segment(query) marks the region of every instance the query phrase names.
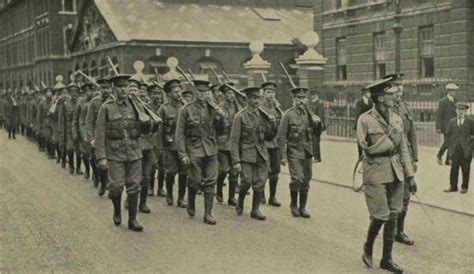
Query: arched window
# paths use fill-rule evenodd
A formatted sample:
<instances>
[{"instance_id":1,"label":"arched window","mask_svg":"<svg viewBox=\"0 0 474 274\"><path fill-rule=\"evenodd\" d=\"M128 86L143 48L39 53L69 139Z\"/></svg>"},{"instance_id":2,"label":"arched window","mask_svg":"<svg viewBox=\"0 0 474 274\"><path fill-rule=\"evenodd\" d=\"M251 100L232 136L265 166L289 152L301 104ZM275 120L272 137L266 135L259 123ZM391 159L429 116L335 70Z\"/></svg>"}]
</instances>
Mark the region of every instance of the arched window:
<instances>
[{"instance_id":1,"label":"arched window","mask_svg":"<svg viewBox=\"0 0 474 274\"><path fill-rule=\"evenodd\" d=\"M193 71L199 74L204 74L213 75L212 70L213 69L218 73L219 73L223 70L223 66L222 65L217 59L209 57L203 57L199 59L198 59L196 63L193 66Z\"/></svg>"},{"instance_id":2,"label":"arched window","mask_svg":"<svg viewBox=\"0 0 474 274\"><path fill-rule=\"evenodd\" d=\"M98 70L97 65L95 60L93 60L91 61L90 70L90 76L94 78L96 78L98 74Z\"/></svg>"}]
</instances>

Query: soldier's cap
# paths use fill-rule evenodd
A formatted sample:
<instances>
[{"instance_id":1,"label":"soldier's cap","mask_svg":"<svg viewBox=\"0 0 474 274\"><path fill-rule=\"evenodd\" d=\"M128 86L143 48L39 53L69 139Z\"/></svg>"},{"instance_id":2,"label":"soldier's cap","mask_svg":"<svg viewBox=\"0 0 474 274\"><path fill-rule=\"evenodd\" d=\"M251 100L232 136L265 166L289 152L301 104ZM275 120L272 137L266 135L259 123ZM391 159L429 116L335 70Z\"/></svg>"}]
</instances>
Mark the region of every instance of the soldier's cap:
<instances>
[{"instance_id":1,"label":"soldier's cap","mask_svg":"<svg viewBox=\"0 0 474 274\"><path fill-rule=\"evenodd\" d=\"M134 86L138 88L139 86L140 88L140 80L136 79L132 77L128 79L127 87L128 86Z\"/></svg>"},{"instance_id":2,"label":"soldier's cap","mask_svg":"<svg viewBox=\"0 0 474 274\"><path fill-rule=\"evenodd\" d=\"M210 86L210 90L215 91L215 90L219 90L220 84L213 84Z\"/></svg>"},{"instance_id":3,"label":"soldier's cap","mask_svg":"<svg viewBox=\"0 0 474 274\"><path fill-rule=\"evenodd\" d=\"M261 96L260 89L260 87L247 87L242 90L242 94L243 93L248 97L254 96L259 97Z\"/></svg>"},{"instance_id":4,"label":"soldier's cap","mask_svg":"<svg viewBox=\"0 0 474 274\"><path fill-rule=\"evenodd\" d=\"M396 73L394 74L390 74L383 77L382 79L392 79L392 82L396 84L401 84L401 78L405 75L402 73Z\"/></svg>"},{"instance_id":5,"label":"soldier's cap","mask_svg":"<svg viewBox=\"0 0 474 274\"><path fill-rule=\"evenodd\" d=\"M79 87L76 83L72 82L67 86L68 91L69 90L70 90L74 88L78 89L79 91Z\"/></svg>"},{"instance_id":6,"label":"soldier's cap","mask_svg":"<svg viewBox=\"0 0 474 274\"><path fill-rule=\"evenodd\" d=\"M83 90L88 89L93 89L94 85L94 84L90 82L87 82L83 84L82 87Z\"/></svg>"},{"instance_id":7,"label":"soldier's cap","mask_svg":"<svg viewBox=\"0 0 474 274\"><path fill-rule=\"evenodd\" d=\"M459 86L454 83L448 83L445 87L446 90L459 90Z\"/></svg>"},{"instance_id":8,"label":"soldier's cap","mask_svg":"<svg viewBox=\"0 0 474 274\"><path fill-rule=\"evenodd\" d=\"M163 88L158 84L155 82L151 82L153 83L149 84L147 88L148 92L161 92Z\"/></svg>"},{"instance_id":9,"label":"soldier's cap","mask_svg":"<svg viewBox=\"0 0 474 274\"><path fill-rule=\"evenodd\" d=\"M390 89L392 85L392 77L380 80L379 80L367 86L366 88L370 91L371 95L375 95L387 93L392 93L397 92L393 89Z\"/></svg>"},{"instance_id":10,"label":"soldier's cap","mask_svg":"<svg viewBox=\"0 0 474 274\"><path fill-rule=\"evenodd\" d=\"M110 79L106 78L100 78L96 81L102 88L106 88L111 87L111 83Z\"/></svg>"},{"instance_id":11,"label":"soldier's cap","mask_svg":"<svg viewBox=\"0 0 474 274\"><path fill-rule=\"evenodd\" d=\"M455 104L456 108L459 109L468 109L469 107L470 106L466 103L463 102L459 102Z\"/></svg>"},{"instance_id":12,"label":"soldier's cap","mask_svg":"<svg viewBox=\"0 0 474 274\"><path fill-rule=\"evenodd\" d=\"M223 93L227 93L225 92L232 90L228 87L231 86L232 86L233 88L234 84L233 82L229 82L224 84L223 84L219 87L219 91Z\"/></svg>"},{"instance_id":13,"label":"soldier's cap","mask_svg":"<svg viewBox=\"0 0 474 274\"><path fill-rule=\"evenodd\" d=\"M292 88L290 91L293 95L294 96L298 95L304 93L302 94L307 94L309 90L308 88L300 87L294 87L296 88Z\"/></svg>"},{"instance_id":14,"label":"soldier's cap","mask_svg":"<svg viewBox=\"0 0 474 274\"><path fill-rule=\"evenodd\" d=\"M147 83L143 81L139 81L139 88L145 88L143 89L148 90L149 84L147 84Z\"/></svg>"},{"instance_id":15,"label":"soldier's cap","mask_svg":"<svg viewBox=\"0 0 474 274\"><path fill-rule=\"evenodd\" d=\"M193 82L196 90L202 92L210 91L210 83L209 81L201 80L194 80Z\"/></svg>"},{"instance_id":16,"label":"soldier's cap","mask_svg":"<svg viewBox=\"0 0 474 274\"><path fill-rule=\"evenodd\" d=\"M53 91L51 92L55 91L50 87L47 87L43 89L44 93L48 92L49 91Z\"/></svg>"},{"instance_id":17,"label":"soldier's cap","mask_svg":"<svg viewBox=\"0 0 474 274\"><path fill-rule=\"evenodd\" d=\"M186 95L193 95L193 91L191 90L186 90L182 91L181 95L183 96Z\"/></svg>"},{"instance_id":18,"label":"soldier's cap","mask_svg":"<svg viewBox=\"0 0 474 274\"><path fill-rule=\"evenodd\" d=\"M168 93L173 89L171 88L177 87L181 87L181 82L177 79L170 79L172 80L168 80L164 85L163 88L166 93Z\"/></svg>"},{"instance_id":19,"label":"soldier's cap","mask_svg":"<svg viewBox=\"0 0 474 274\"><path fill-rule=\"evenodd\" d=\"M130 79L131 75L122 74L122 75L111 76L110 81L114 87L123 87L127 86L129 82L128 80Z\"/></svg>"},{"instance_id":20,"label":"soldier's cap","mask_svg":"<svg viewBox=\"0 0 474 274\"><path fill-rule=\"evenodd\" d=\"M270 89L275 90L277 89L277 85L276 83L271 81L268 81L263 83L261 85L262 90L263 89Z\"/></svg>"}]
</instances>

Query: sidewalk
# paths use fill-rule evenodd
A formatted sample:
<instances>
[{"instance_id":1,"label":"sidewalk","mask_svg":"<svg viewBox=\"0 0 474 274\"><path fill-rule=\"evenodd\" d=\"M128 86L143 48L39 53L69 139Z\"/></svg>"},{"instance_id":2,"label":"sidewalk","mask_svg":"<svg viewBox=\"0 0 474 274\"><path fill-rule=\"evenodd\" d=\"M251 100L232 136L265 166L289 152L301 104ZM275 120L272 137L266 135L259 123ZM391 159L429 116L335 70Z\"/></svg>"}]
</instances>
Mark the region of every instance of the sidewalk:
<instances>
[{"instance_id":1,"label":"sidewalk","mask_svg":"<svg viewBox=\"0 0 474 274\"><path fill-rule=\"evenodd\" d=\"M471 176L470 189L467 194L453 193L444 193L443 189L448 189L450 166L439 166L436 161L437 148L419 147L419 155L418 170L415 177L418 187L418 196L422 202L429 206L440 208L462 213L467 215L474 216L474 190L472 184L472 172L473 168L471 168ZM338 185L352 188L352 172L357 159L357 150L356 143L350 140L331 137L324 137L321 143L322 163L313 164L313 181ZM460 170L459 189L461 184L461 172ZM416 202L416 198L412 197L412 201Z\"/></svg>"}]
</instances>

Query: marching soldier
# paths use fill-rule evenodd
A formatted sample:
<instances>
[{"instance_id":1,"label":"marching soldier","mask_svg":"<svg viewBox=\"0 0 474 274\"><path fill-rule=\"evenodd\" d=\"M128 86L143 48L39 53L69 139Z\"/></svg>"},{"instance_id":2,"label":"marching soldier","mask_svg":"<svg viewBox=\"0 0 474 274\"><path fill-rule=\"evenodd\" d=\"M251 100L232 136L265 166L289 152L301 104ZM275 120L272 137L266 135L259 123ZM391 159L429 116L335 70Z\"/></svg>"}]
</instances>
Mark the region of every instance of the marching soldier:
<instances>
[{"instance_id":1,"label":"marching soldier","mask_svg":"<svg viewBox=\"0 0 474 274\"><path fill-rule=\"evenodd\" d=\"M65 167L65 156L67 156L67 160L69 165L69 170L70 174L74 174L74 153L76 146L77 136L73 132L73 123L75 107L77 103L79 88L75 83L70 83L67 88L65 98L60 106L58 122L59 126L59 137L61 145L62 145L64 161L63 167Z\"/></svg>"},{"instance_id":2,"label":"marching soldier","mask_svg":"<svg viewBox=\"0 0 474 274\"><path fill-rule=\"evenodd\" d=\"M166 198L167 204L171 206L173 205L173 187L176 175L178 172L178 196L177 205L182 208L187 208L187 202L184 197L186 193L186 184L188 176L186 166L180 163L180 160L177 147L176 133L176 129L179 111L183 106L181 95L182 88L179 80L174 79L167 81L164 85L164 90L167 94L168 102L162 105L157 113L163 119L163 124L160 130L160 136L164 149L163 160L165 172L166 192L167 197Z\"/></svg>"},{"instance_id":3,"label":"marching soldier","mask_svg":"<svg viewBox=\"0 0 474 274\"><path fill-rule=\"evenodd\" d=\"M320 125L320 118L309 111L307 104L308 88L297 87L290 90L293 96L294 106L285 112L281 121L278 133L277 142L280 149L281 164L285 166L288 162L291 179L290 186L291 202L290 206L292 215L296 217L310 218L311 216L306 209L309 187L310 189L310 181L312 177L312 156L313 150L312 145L313 131L319 129ZM299 196L299 208L298 205L298 194Z\"/></svg>"},{"instance_id":4,"label":"marching soldier","mask_svg":"<svg viewBox=\"0 0 474 274\"><path fill-rule=\"evenodd\" d=\"M392 88L395 93L395 100L394 107L391 109L402 118L403 124L403 129L406 139L409 155L415 172L416 172L418 159L417 141L416 130L414 125L413 112L409 104L403 101L403 86L400 80L403 74L386 75L384 78L392 78L393 87ZM396 241L407 245L413 245L414 241L407 236L404 231L404 226L411 195L408 184L404 184L403 194L403 206L397 221L397 230L395 238Z\"/></svg>"},{"instance_id":5,"label":"marching soldier","mask_svg":"<svg viewBox=\"0 0 474 274\"><path fill-rule=\"evenodd\" d=\"M269 205L278 207L282 205L276 198L276 194L279 172L280 174L280 162L279 151L276 136L271 140L265 142L268 151L270 168L268 177L269 179L270 196L268 201ZM279 125L283 114L279 104L276 100L275 95L277 87L277 84L273 82L266 82L261 85L264 95L263 101L259 107L269 114L275 119L276 125ZM265 192L263 190L261 198L261 203L266 204Z\"/></svg>"},{"instance_id":6,"label":"marching soldier","mask_svg":"<svg viewBox=\"0 0 474 274\"><path fill-rule=\"evenodd\" d=\"M217 157L216 130L222 130L225 126L225 114L212 101L212 94L209 88L209 82L194 80L195 94L195 101L186 105L180 110L176 130L176 145L182 165L189 166L188 195L188 203L187 212L192 218L195 214L195 199L198 189L202 189L204 196L205 211L203 219L205 223L212 225L216 225L216 220L212 215L212 209L218 169L217 164Z\"/></svg>"},{"instance_id":7,"label":"marching soldier","mask_svg":"<svg viewBox=\"0 0 474 274\"><path fill-rule=\"evenodd\" d=\"M53 88L54 98L53 96L52 104L50 108L50 116L52 124L52 140L54 148L55 153L57 154L56 163L60 163L63 159L62 147L61 146L59 130L59 109L62 102L65 98L62 93L66 88L62 82L57 82Z\"/></svg>"},{"instance_id":8,"label":"marching soldier","mask_svg":"<svg viewBox=\"0 0 474 274\"><path fill-rule=\"evenodd\" d=\"M161 197L166 197L166 192L164 188L165 173L163 161L163 147L161 130L162 124L160 124L157 132L154 137L154 151L156 158L156 163L151 174L150 179L150 189L148 195L153 197L154 193L155 177L157 170L157 195ZM160 108L163 104L164 100L164 95L161 87L153 83L148 87L148 91L150 95L151 103L150 105L155 112L158 113Z\"/></svg>"},{"instance_id":9,"label":"marching soldier","mask_svg":"<svg viewBox=\"0 0 474 274\"><path fill-rule=\"evenodd\" d=\"M363 162L363 178L366 200L371 218L362 258L367 267L372 267L372 257L374 241L382 225L384 225L383 246L383 254L380 263L380 268L396 273L402 273L403 269L392 260L392 249L397 226L398 216L403 207L404 185L405 180L409 185L410 192L416 192L416 184L413 177L414 173L404 134L403 119L389 109L394 107L394 89L390 89L392 77L377 82L367 87L370 92L375 107L360 116L357 126L357 139L366 156Z\"/></svg>"},{"instance_id":10,"label":"marching soldier","mask_svg":"<svg viewBox=\"0 0 474 274\"><path fill-rule=\"evenodd\" d=\"M5 109L5 114L7 122L8 135L8 139L16 139L16 133L19 125L20 119L20 107L18 101L18 96L14 93L9 92L7 95Z\"/></svg>"},{"instance_id":11,"label":"marching soldier","mask_svg":"<svg viewBox=\"0 0 474 274\"><path fill-rule=\"evenodd\" d=\"M223 202L223 187L225 178L228 176L229 185L228 196L228 205L233 206L237 206L237 201L235 197L236 188L238 184L238 170L232 167L230 140L230 134L232 127L232 122L235 116L241 109L232 91L226 83L219 88L224 97L223 101L220 103L219 107L225 112L228 123L222 132L217 135L218 155L218 171L216 195L216 200L219 202Z\"/></svg>"},{"instance_id":12,"label":"marching soldier","mask_svg":"<svg viewBox=\"0 0 474 274\"><path fill-rule=\"evenodd\" d=\"M52 88L45 88L45 98L38 107L37 122L38 130L41 137L44 141L47 154L49 159L53 159L55 154L54 147L52 141L52 128L53 126L51 117L49 111L49 109L52 103Z\"/></svg>"},{"instance_id":13,"label":"marching soldier","mask_svg":"<svg viewBox=\"0 0 474 274\"><path fill-rule=\"evenodd\" d=\"M36 109L37 103L37 99L34 93L32 93L28 92L26 104L26 112L25 116L22 120L22 124L26 127L26 134L28 138L32 141L36 139L35 130L35 126L34 121L36 120L37 108ZM40 150L41 152L41 145L39 145Z\"/></svg>"},{"instance_id":14,"label":"marching soldier","mask_svg":"<svg viewBox=\"0 0 474 274\"><path fill-rule=\"evenodd\" d=\"M79 117L78 121L79 125L78 128L80 152L82 156L82 159L84 163L85 169L84 177L89 180L90 176L90 167L91 169L90 160L91 156L90 155L90 145L87 133L86 123L87 113L93 97L94 92L94 86L91 84L86 87L84 87L85 91L85 97L82 101L78 103L78 105L76 109L79 113Z\"/></svg>"},{"instance_id":15,"label":"marching soldier","mask_svg":"<svg viewBox=\"0 0 474 274\"><path fill-rule=\"evenodd\" d=\"M97 83L100 87L99 91L100 95L97 96L92 99L87 110L85 121L85 125L86 137L90 147L90 160L89 160L93 174L93 183L95 187L98 187L100 181L100 186L98 190L98 195L102 197L105 193L107 181L108 180L107 169L97 169L97 159L95 151L95 131L96 123L99 111L100 108L103 104L109 97L111 93L111 83L109 79L105 78L97 79Z\"/></svg>"},{"instance_id":16,"label":"marching soldier","mask_svg":"<svg viewBox=\"0 0 474 274\"><path fill-rule=\"evenodd\" d=\"M261 196L264 190L265 182L268 176L269 170L269 156L265 141L272 140L276 133L276 125L275 120L269 121L272 117L259 108L259 102L261 98L260 87L249 87L243 90L247 100L247 106L242 110L236 114L233 123L230 138L231 155L233 168L239 171L241 179L240 186L238 203L236 210L238 215L243 215L244 200L248 190L252 187L253 191L252 208L250 217L259 220L265 220L266 218L259 210Z\"/></svg>"},{"instance_id":17,"label":"marching soldier","mask_svg":"<svg viewBox=\"0 0 474 274\"><path fill-rule=\"evenodd\" d=\"M224 96L221 91L220 89L221 85L219 84L214 84L210 86L211 91L214 98L214 101L218 104L219 104L224 100Z\"/></svg>"},{"instance_id":18,"label":"marching soldier","mask_svg":"<svg viewBox=\"0 0 474 274\"><path fill-rule=\"evenodd\" d=\"M189 90L184 90L181 94L181 95L186 103L189 103L193 101L194 99L194 95L193 91Z\"/></svg>"},{"instance_id":19,"label":"marching soldier","mask_svg":"<svg viewBox=\"0 0 474 274\"><path fill-rule=\"evenodd\" d=\"M121 225L121 196L125 185L128 198L128 228L133 231L142 232L143 228L136 219L138 203L138 195L141 188L140 184L142 173L142 152L139 143L139 138L142 133L148 133L150 129L151 125L150 121L140 121L139 116L143 111L140 105L136 104L128 98L128 94L132 89L137 90L139 85L134 81L129 81L130 75L119 75L111 78L116 98L107 100L100 108L95 129L95 151L100 169L108 169L110 182L109 187L109 197L113 201L114 208L113 221L116 226Z\"/></svg>"},{"instance_id":20,"label":"marching soldier","mask_svg":"<svg viewBox=\"0 0 474 274\"><path fill-rule=\"evenodd\" d=\"M20 134L27 137L28 139L30 138L29 133L27 129L27 111L31 95L27 94L27 95L24 94L20 96L17 96L17 102L19 106L19 114L18 129ZM19 94L15 92L14 94Z\"/></svg>"},{"instance_id":21,"label":"marching soldier","mask_svg":"<svg viewBox=\"0 0 474 274\"><path fill-rule=\"evenodd\" d=\"M72 127L72 133L74 142L75 152L76 174L81 175L84 173L80 169L82 161L84 155L82 154L83 150L82 143L82 136L80 130L80 117L82 108L87 99L89 93L92 93L93 84L89 82L82 85L78 90L79 94L74 110L73 116ZM88 169L88 167L85 168Z\"/></svg>"}]
</instances>

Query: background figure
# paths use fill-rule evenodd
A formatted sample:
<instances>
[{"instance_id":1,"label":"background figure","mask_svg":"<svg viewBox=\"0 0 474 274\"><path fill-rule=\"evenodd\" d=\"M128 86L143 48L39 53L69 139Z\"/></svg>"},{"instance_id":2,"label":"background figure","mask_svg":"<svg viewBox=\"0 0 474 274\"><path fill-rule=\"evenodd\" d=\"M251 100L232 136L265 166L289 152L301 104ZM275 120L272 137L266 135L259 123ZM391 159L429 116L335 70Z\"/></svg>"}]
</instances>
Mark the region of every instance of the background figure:
<instances>
[{"instance_id":1,"label":"background figure","mask_svg":"<svg viewBox=\"0 0 474 274\"><path fill-rule=\"evenodd\" d=\"M320 144L320 139L322 132L326 130L325 111L324 102L320 99L318 90L314 89L312 92L312 99L310 105L312 112L316 115L321 119L321 125L318 129L313 132L313 162L322 162Z\"/></svg>"},{"instance_id":2,"label":"background figure","mask_svg":"<svg viewBox=\"0 0 474 274\"><path fill-rule=\"evenodd\" d=\"M361 91L362 93L362 97L357 100L355 104L355 119L354 130L357 130L357 124L359 116L373 107L373 103L370 97L370 92L367 88L363 88ZM359 142L358 145L358 154L359 160L362 155L362 147L361 149Z\"/></svg>"},{"instance_id":3,"label":"background figure","mask_svg":"<svg viewBox=\"0 0 474 274\"><path fill-rule=\"evenodd\" d=\"M20 116L20 107L18 103L18 98L16 94L12 94L11 96L7 96L5 108L5 114L7 122L8 136L9 140L11 138L16 139L16 134L18 126L19 128Z\"/></svg>"},{"instance_id":4,"label":"background figure","mask_svg":"<svg viewBox=\"0 0 474 274\"><path fill-rule=\"evenodd\" d=\"M450 83L445 86L447 92L445 97L444 97L439 101L438 106L436 113L436 127L437 133L442 133L445 141L447 137L447 132L450 120L456 117L456 92L460 87L453 83ZM449 152L447 157L444 164L449 165Z\"/></svg>"}]
</instances>

